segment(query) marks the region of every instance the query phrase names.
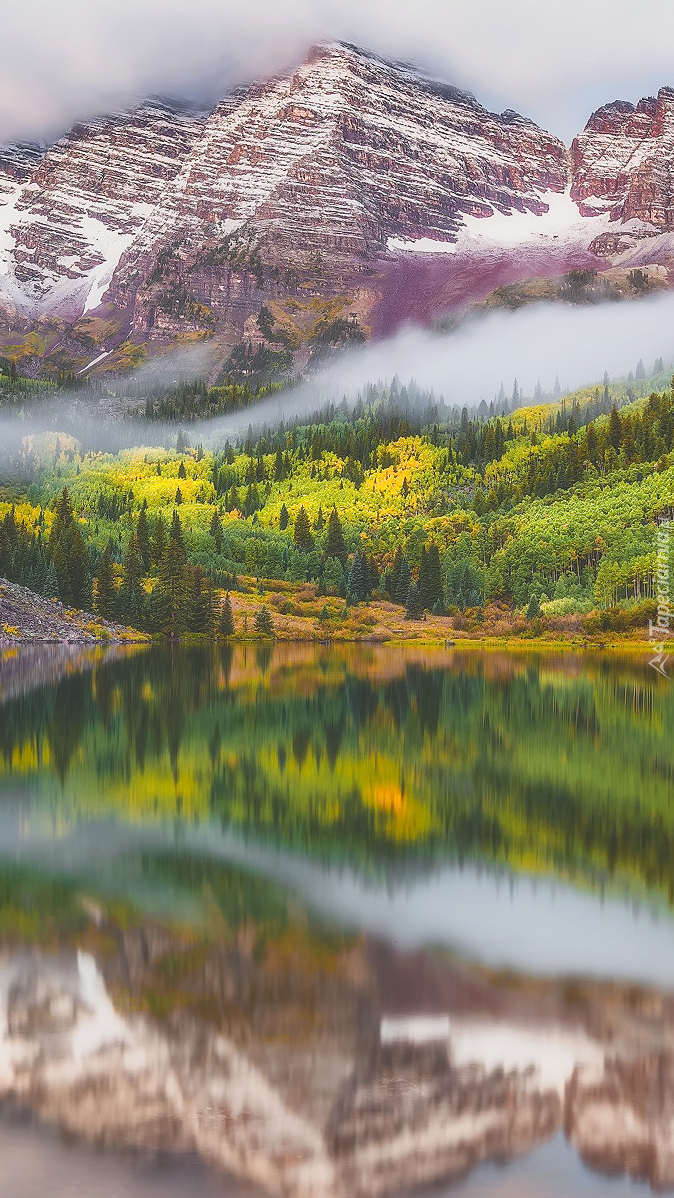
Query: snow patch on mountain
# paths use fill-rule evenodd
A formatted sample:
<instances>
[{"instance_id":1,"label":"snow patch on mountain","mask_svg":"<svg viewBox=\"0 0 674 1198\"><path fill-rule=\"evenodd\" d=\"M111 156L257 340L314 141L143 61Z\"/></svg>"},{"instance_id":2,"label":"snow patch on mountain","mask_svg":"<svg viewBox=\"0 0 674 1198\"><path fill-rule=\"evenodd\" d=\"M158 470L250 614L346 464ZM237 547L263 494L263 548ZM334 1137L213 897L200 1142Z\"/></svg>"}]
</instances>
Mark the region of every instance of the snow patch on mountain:
<instances>
[{"instance_id":1,"label":"snow patch on mountain","mask_svg":"<svg viewBox=\"0 0 674 1198\"><path fill-rule=\"evenodd\" d=\"M591 216L583 216L568 187L564 193L549 191L539 196L548 209L540 215L533 211L512 209L506 213L492 208L490 215L482 217L465 214L462 219L462 224L454 241L438 241L427 238L408 240L390 237L387 242L387 250L398 253L467 255L476 254L480 256L511 251L525 245L531 248L559 248L563 246L588 249L595 238L604 233L617 232L616 224L605 210ZM650 227L637 219L619 225L621 232L642 236L650 231Z\"/></svg>"}]
</instances>

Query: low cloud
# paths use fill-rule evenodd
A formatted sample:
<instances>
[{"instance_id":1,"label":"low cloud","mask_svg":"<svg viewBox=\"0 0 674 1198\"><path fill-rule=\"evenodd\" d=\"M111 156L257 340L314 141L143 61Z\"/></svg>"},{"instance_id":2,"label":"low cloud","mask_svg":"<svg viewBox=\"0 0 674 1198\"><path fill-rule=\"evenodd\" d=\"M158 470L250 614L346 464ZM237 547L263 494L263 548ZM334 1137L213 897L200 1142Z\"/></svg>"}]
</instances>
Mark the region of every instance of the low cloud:
<instances>
[{"instance_id":1,"label":"low cloud","mask_svg":"<svg viewBox=\"0 0 674 1198\"><path fill-rule=\"evenodd\" d=\"M415 5L392 5L389 0L274 0L251 0L243 6L217 0L122 0L113 5L95 4L88 0L38 0L6 7L3 17L3 65L0 77L0 138L55 136L69 127L74 119L105 111L148 93L170 93L198 99L218 97L229 86L295 64L313 41L329 36L350 40L384 55L417 61L442 77L473 90L482 101L495 108L515 107L569 141L595 106L617 97L634 100L674 80L671 46L674 42L674 11L670 0L642 0L638 14L627 0L566 0L565 4L542 5L539 0L485 0L479 5L470 0L418 0Z\"/></svg>"}]
</instances>

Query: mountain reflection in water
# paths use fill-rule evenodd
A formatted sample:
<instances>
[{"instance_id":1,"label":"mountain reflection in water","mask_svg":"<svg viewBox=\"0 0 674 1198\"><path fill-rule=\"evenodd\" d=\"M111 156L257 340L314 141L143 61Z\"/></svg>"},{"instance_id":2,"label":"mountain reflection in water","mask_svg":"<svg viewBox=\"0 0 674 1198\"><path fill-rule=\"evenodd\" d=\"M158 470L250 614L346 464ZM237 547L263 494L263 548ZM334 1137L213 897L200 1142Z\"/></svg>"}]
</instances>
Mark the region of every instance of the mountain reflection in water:
<instances>
[{"instance_id":1,"label":"mountain reflection in water","mask_svg":"<svg viewBox=\"0 0 674 1198\"><path fill-rule=\"evenodd\" d=\"M99 1194L210 1193L212 1184L238 1195L237 1183L195 1172L190 1157L268 1191L298 1198L365 1198L456 1182L459 1194L604 1194L674 1186L674 923L669 912L674 890L674 701L668 685L639 661L278 646L267 652L195 649L78 656L29 652L0 662L0 1099L89 1144L160 1155L160 1166L104 1155L100 1179L89 1150L66 1150L25 1124L0 1125L14 1198L32 1198L33 1176L22 1154L33 1141L37 1160L54 1160L52 1193L67 1198L93 1169ZM502 1172L486 1163L518 1160Z\"/></svg>"}]
</instances>

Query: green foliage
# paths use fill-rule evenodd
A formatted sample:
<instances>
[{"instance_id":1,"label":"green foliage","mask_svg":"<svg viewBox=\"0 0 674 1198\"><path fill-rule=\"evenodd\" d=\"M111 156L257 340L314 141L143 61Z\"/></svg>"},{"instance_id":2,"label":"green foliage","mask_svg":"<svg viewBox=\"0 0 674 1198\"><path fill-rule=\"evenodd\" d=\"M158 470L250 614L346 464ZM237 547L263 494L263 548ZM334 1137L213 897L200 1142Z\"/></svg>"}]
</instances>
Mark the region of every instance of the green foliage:
<instances>
[{"instance_id":1,"label":"green foliage","mask_svg":"<svg viewBox=\"0 0 674 1198\"><path fill-rule=\"evenodd\" d=\"M219 639L229 639L235 634L235 626L230 595L227 591L221 607L218 620L217 633Z\"/></svg>"},{"instance_id":2,"label":"green foliage","mask_svg":"<svg viewBox=\"0 0 674 1198\"><path fill-rule=\"evenodd\" d=\"M256 613L254 619L254 629L256 634L261 637L270 638L275 636L273 619L267 607L263 605Z\"/></svg>"},{"instance_id":3,"label":"green foliage","mask_svg":"<svg viewBox=\"0 0 674 1198\"><path fill-rule=\"evenodd\" d=\"M295 519L293 534L293 541L296 547L301 550L308 551L312 549L314 544L314 539L311 530L309 521L305 507L302 505L299 510Z\"/></svg>"}]
</instances>

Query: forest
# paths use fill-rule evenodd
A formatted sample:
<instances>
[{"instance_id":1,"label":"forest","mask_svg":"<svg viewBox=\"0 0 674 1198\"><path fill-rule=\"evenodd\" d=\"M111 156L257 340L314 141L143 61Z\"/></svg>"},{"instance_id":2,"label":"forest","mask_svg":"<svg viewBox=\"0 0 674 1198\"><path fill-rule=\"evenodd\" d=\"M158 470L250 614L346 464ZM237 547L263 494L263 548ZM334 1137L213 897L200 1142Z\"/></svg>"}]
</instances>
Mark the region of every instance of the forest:
<instances>
[{"instance_id":1,"label":"forest","mask_svg":"<svg viewBox=\"0 0 674 1198\"><path fill-rule=\"evenodd\" d=\"M310 585L337 633L340 613L381 600L394 605L412 622L430 613L461 629L494 608L530 633L560 630L565 617L586 633L643 631L656 611L656 533L659 523L674 517L674 391L659 360L648 380L641 364L636 383L602 384L553 400L516 406L502 394L476 412L451 406L412 384L368 385L352 406L331 404L304 421L253 430L214 449L203 446L209 423L177 426L172 449L150 445L108 454L67 433L44 432L25 437L19 447L0 449L0 574L45 596L158 635L231 637L239 632L229 595L260 594L256 632L270 637L275 632L268 599L279 590ZM207 388L203 383L184 383L146 400L147 414L174 418L218 410L216 405L247 406L253 394L240 387ZM8 379L7 388L19 395L23 381Z\"/></svg>"}]
</instances>

